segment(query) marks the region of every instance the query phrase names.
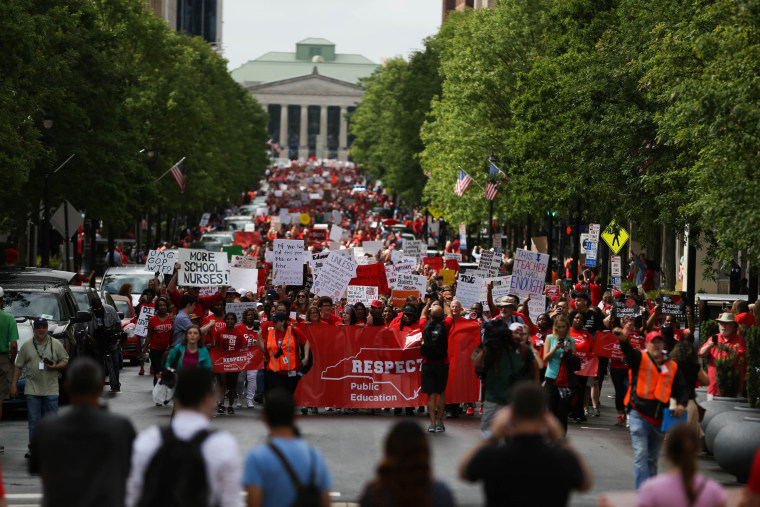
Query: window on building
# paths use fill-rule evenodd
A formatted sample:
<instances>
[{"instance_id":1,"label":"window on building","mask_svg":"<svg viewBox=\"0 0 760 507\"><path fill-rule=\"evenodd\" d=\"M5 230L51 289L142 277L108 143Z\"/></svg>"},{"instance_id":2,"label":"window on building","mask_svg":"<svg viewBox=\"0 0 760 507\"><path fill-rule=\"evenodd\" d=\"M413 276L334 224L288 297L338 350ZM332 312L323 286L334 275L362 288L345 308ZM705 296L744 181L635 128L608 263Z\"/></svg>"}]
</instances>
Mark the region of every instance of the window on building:
<instances>
[{"instance_id":1,"label":"window on building","mask_svg":"<svg viewBox=\"0 0 760 507\"><path fill-rule=\"evenodd\" d=\"M210 43L218 43L216 30L217 24L217 0L177 0L177 30L185 32L189 36L199 36Z\"/></svg>"},{"instance_id":2,"label":"window on building","mask_svg":"<svg viewBox=\"0 0 760 507\"><path fill-rule=\"evenodd\" d=\"M270 137L273 143L280 143L281 121L281 110L282 106L278 104L270 104L267 109L269 117L268 130Z\"/></svg>"},{"instance_id":3,"label":"window on building","mask_svg":"<svg viewBox=\"0 0 760 507\"><path fill-rule=\"evenodd\" d=\"M288 155L291 160L298 160L298 152L300 132L300 105L288 105L288 112Z\"/></svg>"},{"instance_id":4,"label":"window on building","mask_svg":"<svg viewBox=\"0 0 760 507\"><path fill-rule=\"evenodd\" d=\"M318 46L312 46L310 47L309 48L309 56L310 58L314 56L321 56L322 54L322 48Z\"/></svg>"}]
</instances>

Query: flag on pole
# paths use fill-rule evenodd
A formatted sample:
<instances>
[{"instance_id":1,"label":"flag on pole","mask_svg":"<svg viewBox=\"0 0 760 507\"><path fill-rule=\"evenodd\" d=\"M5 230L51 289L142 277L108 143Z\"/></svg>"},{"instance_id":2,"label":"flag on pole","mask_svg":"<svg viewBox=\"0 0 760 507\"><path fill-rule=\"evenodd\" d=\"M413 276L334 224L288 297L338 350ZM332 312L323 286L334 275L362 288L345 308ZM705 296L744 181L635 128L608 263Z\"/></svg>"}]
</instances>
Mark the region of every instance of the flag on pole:
<instances>
[{"instance_id":1,"label":"flag on pole","mask_svg":"<svg viewBox=\"0 0 760 507\"><path fill-rule=\"evenodd\" d=\"M455 194L462 197L466 191L473 180L465 171L460 168L458 177L455 186Z\"/></svg>"},{"instance_id":2,"label":"flag on pole","mask_svg":"<svg viewBox=\"0 0 760 507\"><path fill-rule=\"evenodd\" d=\"M185 177L184 168L184 158L169 169L171 173L178 185L182 194L183 192L184 194L186 181Z\"/></svg>"},{"instance_id":3,"label":"flag on pole","mask_svg":"<svg viewBox=\"0 0 760 507\"><path fill-rule=\"evenodd\" d=\"M489 200L493 200L496 196L498 192L498 188L501 183L501 180L497 180L498 176L504 174L495 164L491 163L490 165L488 178L489 180L486 185L485 190L485 197Z\"/></svg>"}]
</instances>

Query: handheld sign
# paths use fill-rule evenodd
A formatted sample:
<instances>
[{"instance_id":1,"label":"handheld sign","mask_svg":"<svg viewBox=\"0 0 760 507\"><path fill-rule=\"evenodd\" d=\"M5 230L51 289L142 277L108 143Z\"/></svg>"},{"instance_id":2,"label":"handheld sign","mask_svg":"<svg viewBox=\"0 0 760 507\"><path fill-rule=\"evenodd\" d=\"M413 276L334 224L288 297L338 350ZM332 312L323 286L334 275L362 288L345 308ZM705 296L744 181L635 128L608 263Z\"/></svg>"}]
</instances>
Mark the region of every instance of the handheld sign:
<instances>
[{"instance_id":1,"label":"handheld sign","mask_svg":"<svg viewBox=\"0 0 760 507\"><path fill-rule=\"evenodd\" d=\"M177 250L165 250L161 251L155 250L151 250L145 264L144 270L150 272L158 272L166 274L172 274L174 270L174 266L177 261L178 255Z\"/></svg>"},{"instance_id":2,"label":"handheld sign","mask_svg":"<svg viewBox=\"0 0 760 507\"><path fill-rule=\"evenodd\" d=\"M140 336L147 336L147 328L149 319L155 314L155 307L151 306L143 305L141 309L135 329L135 335Z\"/></svg>"},{"instance_id":3,"label":"handheld sign","mask_svg":"<svg viewBox=\"0 0 760 507\"><path fill-rule=\"evenodd\" d=\"M205 250L193 249L180 249L178 252L178 261L181 265L180 274L180 286L187 286L199 287L212 286L228 286L228 266L227 253L223 252L210 252Z\"/></svg>"}]
</instances>

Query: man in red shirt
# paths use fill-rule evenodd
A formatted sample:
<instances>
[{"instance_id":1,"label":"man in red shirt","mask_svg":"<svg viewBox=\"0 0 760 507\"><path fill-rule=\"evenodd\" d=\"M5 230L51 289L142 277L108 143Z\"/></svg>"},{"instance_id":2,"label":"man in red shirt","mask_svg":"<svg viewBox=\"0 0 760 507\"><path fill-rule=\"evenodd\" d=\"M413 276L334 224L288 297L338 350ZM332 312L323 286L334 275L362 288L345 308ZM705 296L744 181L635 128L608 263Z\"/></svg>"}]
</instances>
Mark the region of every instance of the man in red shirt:
<instances>
[{"instance_id":1,"label":"man in red shirt","mask_svg":"<svg viewBox=\"0 0 760 507\"><path fill-rule=\"evenodd\" d=\"M317 305L320 311L320 318L323 324L335 325L342 322L341 321L340 317L333 312L333 303L332 299L328 296L323 296L318 299Z\"/></svg>"},{"instance_id":2,"label":"man in red shirt","mask_svg":"<svg viewBox=\"0 0 760 507\"><path fill-rule=\"evenodd\" d=\"M232 352L245 348L246 340L241 329L236 328L237 318L235 313L229 312L224 317L225 326L212 334L214 347L219 347L222 352ZM219 374L219 378L221 386L222 399L218 404L218 413L225 414L224 402L225 392L228 387L229 397L229 405L226 412L231 415L235 413L234 408L234 404L237 394L237 379L239 372L236 371L232 372L226 372Z\"/></svg>"},{"instance_id":3,"label":"man in red shirt","mask_svg":"<svg viewBox=\"0 0 760 507\"><path fill-rule=\"evenodd\" d=\"M745 340L737 332L737 325L733 314L727 312L720 315L717 321L719 325L719 334L709 337L699 351L699 356L709 358L708 367L708 375L709 379L708 394L720 396L721 394L718 389L715 363L716 359L728 357L727 349L729 348L734 350L736 354L735 366L740 373L740 382L738 392L741 393L746 373L747 353ZM731 394L725 394L722 396L728 396Z\"/></svg>"}]
</instances>

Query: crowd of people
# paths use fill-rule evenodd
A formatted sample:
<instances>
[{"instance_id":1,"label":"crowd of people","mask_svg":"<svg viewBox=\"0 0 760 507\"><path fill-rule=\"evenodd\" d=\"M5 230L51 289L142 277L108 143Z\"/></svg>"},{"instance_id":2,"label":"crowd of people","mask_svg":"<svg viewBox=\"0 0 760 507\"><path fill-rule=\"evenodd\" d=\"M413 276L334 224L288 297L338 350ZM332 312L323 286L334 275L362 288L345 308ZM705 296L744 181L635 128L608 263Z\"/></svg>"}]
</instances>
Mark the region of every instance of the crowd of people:
<instances>
[{"instance_id":1,"label":"crowd of people","mask_svg":"<svg viewBox=\"0 0 760 507\"><path fill-rule=\"evenodd\" d=\"M486 299L464 307L457 295L457 280L446 284L440 271L421 261L411 271L427 279L426 291L395 304L389 292L363 304L314 294L309 265L305 265L302 285L274 285L270 253L274 239L301 239L310 253L362 246L367 241L382 242L377 252L364 254L371 263L393 264L403 243L402 229L435 247L439 230L418 213L398 213L390 196L377 187L368 189L365 177L351 166L334 168L297 164L270 169L261 190L244 195L243 203L266 194L266 212L251 217L259 236L243 246L243 256L252 257L264 276L254 291L220 286L203 295L198 287L179 287L182 265L177 263L171 276L156 277L140 295L136 315L145 305L154 309L141 340L140 376L150 369L154 385L169 382L174 386L172 424L166 428L153 427L137 436L127 420L98 421L94 410L104 377L99 365L83 358L71 362L48 336L45 319L34 320L35 336L15 353L13 332L0 330L0 353L11 358L14 374L6 380L12 397L21 369L26 369L31 469L42 474L46 497L60 494L64 479L47 479L58 466L47 442L64 434L74 443L107 424L98 437L120 450L111 456L91 456L93 463L113 462L127 482L89 492L94 497L72 503L86 505L157 505L176 495L197 494L219 505L239 505L241 487L247 491L248 505L290 505L299 494L312 494L317 504L329 504L330 473L322 455L297 436L294 395L316 352L302 326L375 326L422 334L420 381L431 434L446 432L444 419L464 413L473 418L479 411L483 440L464 457L459 472L464 480L484 482L487 504L566 505L570 490L586 491L592 483L589 468L567 439L568 423L582 423L601 414L600 392L608 374L614 388L616 425L629 428L634 454L634 486L654 506L657 490L678 481L657 477L657 462L665 435L660 429L665 410L678 417L688 410L688 422L670 434L666 453L682 477L682 491L691 506L706 495L720 505L721 489L695 472L695 438L700 438L695 391L698 381L708 386L709 395L719 395L714 362L732 352L738 369L746 371L746 347L742 335L747 326L760 324L746 302L740 301L718 318L720 332L696 349L693 314L687 306L682 321L645 296L651 276L643 269L641 285L603 292L596 269L583 272L575 285L547 294L545 311L530 313L530 296L496 295L493 283L486 284ZM361 499L361 505L454 505L449 487L432 477L425 431L414 423L403 419L389 434L383 458ZM479 399L465 404L447 404L445 394L449 376L448 338L460 325L477 323L481 329L472 362L482 386ZM211 429L209 417L260 404L271 435L268 443L252 450L243 461L233 435ZM177 489L156 482L155 458L179 442L189 442L197 448L182 451L206 462L205 480L193 480L193 474ZM230 352L256 348L264 357L264 369L214 373L210 349ZM39 420L43 414L57 412L58 371L65 368L74 412L65 418ZM224 214L212 217L206 227L183 231L175 246L188 246L203 233L223 228ZM556 487L540 489L522 487L548 466L558 472ZM333 222L347 232L337 243L306 224ZM612 337L617 353L608 358L595 355L595 342ZM468 254L457 239L446 244L445 252L478 258L485 252L479 248ZM512 252L503 251L498 274L510 274L513 263ZM282 208L309 217L298 224L279 219ZM228 303L253 303L239 318L227 309ZM622 315L615 308L632 302L639 311ZM302 414L317 413L318 407L301 407ZM709 359L706 373L697 357ZM117 251L122 263L130 254ZM402 408L386 407L400 416Z\"/></svg>"}]
</instances>

